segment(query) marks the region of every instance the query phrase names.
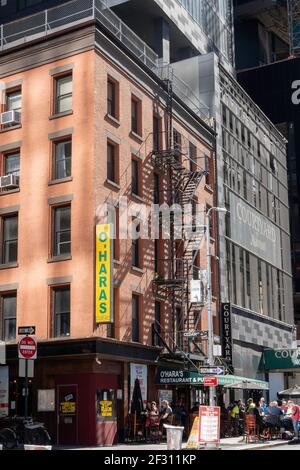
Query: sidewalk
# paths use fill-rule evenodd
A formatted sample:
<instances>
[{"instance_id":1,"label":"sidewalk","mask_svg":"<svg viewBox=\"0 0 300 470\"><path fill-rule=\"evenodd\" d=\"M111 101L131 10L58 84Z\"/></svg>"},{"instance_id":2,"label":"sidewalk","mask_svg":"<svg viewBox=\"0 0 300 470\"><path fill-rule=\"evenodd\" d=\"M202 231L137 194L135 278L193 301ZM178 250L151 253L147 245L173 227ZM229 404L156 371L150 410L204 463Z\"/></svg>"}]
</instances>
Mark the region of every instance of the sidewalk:
<instances>
[{"instance_id":1,"label":"sidewalk","mask_svg":"<svg viewBox=\"0 0 300 470\"><path fill-rule=\"evenodd\" d=\"M135 443L136 444L118 444L114 446L108 447L99 447L57 446L53 446L53 450L90 450L121 451L125 450L128 451L137 451L135 450L144 451L152 451L156 450L163 451L167 450L167 443L157 444L149 444L143 443L139 444ZM231 450L235 451L248 450L258 450L266 448L282 446L287 444L287 441L277 440L272 441L268 441L261 443L254 443L246 444L242 437L238 437L232 438L221 439L220 448L222 450ZM182 448L184 451L186 448L186 443L183 443ZM190 449L190 452L194 452L198 450Z\"/></svg>"}]
</instances>

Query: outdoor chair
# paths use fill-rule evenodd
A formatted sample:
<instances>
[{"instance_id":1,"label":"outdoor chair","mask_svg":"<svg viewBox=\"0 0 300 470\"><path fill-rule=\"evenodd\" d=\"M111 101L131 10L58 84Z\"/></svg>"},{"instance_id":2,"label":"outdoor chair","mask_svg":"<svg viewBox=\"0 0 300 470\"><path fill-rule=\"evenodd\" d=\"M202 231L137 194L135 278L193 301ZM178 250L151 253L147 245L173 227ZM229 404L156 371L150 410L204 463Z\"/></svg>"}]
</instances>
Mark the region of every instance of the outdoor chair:
<instances>
[{"instance_id":1,"label":"outdoor chair","mask_svg":"<svg viewBox=\"0 0 300 470\"><path fill-rule=\"evenodd\" d=\"M253 415L246 415L245 423L245 427L246 443L254 442L258 442L259 440L259 436L257 430L256 417Z\"/></svg>"}]
</instances>

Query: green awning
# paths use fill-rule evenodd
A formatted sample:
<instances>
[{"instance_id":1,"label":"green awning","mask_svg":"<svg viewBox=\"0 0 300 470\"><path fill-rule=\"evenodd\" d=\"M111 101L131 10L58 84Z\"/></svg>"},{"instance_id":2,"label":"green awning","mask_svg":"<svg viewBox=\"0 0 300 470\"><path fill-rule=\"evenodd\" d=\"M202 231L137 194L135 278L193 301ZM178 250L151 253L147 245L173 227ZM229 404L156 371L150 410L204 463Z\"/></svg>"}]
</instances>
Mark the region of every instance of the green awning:
<instances>
[{"instance_id":1,"label":"green awning","mask_svg":"<svg viewBox=\"0 0 300 470\"><path fill-rule=\"evenodd\" d=\"M204 384L205 375L197 373L196 371L192 371L179 369L175 369L159 367L157 373L155 381L157 385L193 385L195 386ZM245 384L245 389L249 388L249 383L253 390L256 385L258 390L269 390L269 383L264 381L248 378L232 375L219 375L218 380L219 385L226 386L230 389L230 385Z\"/></svg>"},{"instance_id":2,"label":"green awning","mask_svg":"<svg viewBox=\"0 0 300 470\"><path fill-rule=\"evenodd\" d=\"M263 365L265 370L294 370L300 372L300 348L296 349L278 349L274 350L272 349L268 349L264 350L263 355Z\"/></svg>"}]
</instances>

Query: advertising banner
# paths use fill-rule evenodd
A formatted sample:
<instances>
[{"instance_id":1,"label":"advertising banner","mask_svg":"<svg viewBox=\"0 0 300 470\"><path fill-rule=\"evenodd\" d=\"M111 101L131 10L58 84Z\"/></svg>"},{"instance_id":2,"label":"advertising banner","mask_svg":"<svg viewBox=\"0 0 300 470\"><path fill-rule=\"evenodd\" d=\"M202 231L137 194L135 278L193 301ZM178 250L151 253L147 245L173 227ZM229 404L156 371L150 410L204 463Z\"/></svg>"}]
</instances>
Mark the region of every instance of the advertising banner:
<instances>
[{"instance_id":1,"label":"advertising banner","mask_svg":"<svg viewBox=\"0 0 300 470\"><path fill-rule=\"evenodd\" d=\"M216 444L220 442L220 407L200 406L199 411L199 442L202 443L216 443Z\"/></svg>"},{"instance_id":2,"label":"advertising banner","mask_svg":"<svg viewBox=\"0 0 300 470\"><path fill-rule=\"evenodd\" d=\"M8 416L9 408L9 371L7 366L0 366L0 417L3 417Z\"/></svg>"},{"instance_id":3,"label":"advertising banner","mask_svg":"<svg viewBox=\"0 0 300 470\"><path fill-rule=\"evenodd\" d=\"M113 242L111 239L111 224L101 224L96 226L96 266L95 293L96 297L95 301L96 309L96 323L108 323L113 322L113 290L112 283L113 277L112 273L113 265Z\"/></svg>"},{"instance_id":4,"label":"advertising banner","mask_svg":"<svg viewBox=\"0 0 300 470\"><path fill-rule=\"evenodd\" d=\"M147 382L148 370L146 365L131 363L130 366L130 400L132 401L133 394L136 382L136 379L138 379L144 406L146 406L147 402Z\"/></svg>"},{"instance_id":5,"label":"advertising banner","mask_svg":"<svg viewBox=\"0 0 300 470\"><path fill-rule=\"evenodd\" d=\"M280 232L279 228L264 216L260 214L257 210L238 197L234 194L230 192L230 215L231 239L236 243L277 268L282 269Z\"/></svg>"}]
</instances>

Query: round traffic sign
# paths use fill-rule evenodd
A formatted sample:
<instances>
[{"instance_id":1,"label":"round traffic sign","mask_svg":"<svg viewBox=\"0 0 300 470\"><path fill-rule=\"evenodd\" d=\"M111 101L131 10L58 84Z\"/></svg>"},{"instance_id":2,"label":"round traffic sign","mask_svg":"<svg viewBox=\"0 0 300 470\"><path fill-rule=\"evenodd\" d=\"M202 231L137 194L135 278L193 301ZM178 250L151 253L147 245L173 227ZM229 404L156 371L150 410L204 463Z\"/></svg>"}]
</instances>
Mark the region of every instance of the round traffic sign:
<instances>
[{"instance_id":1,"label":"round traffic sign","mask_svg":"<svg viewBox=\"0 0 300 470\"><path fill-rule=\"evenodd\" d=\"M19 342L19 357L25 359L35 359L37 354L37 345L36 340L32 337L28 336L24 336Z\"/></svg>"}]
</instances>

